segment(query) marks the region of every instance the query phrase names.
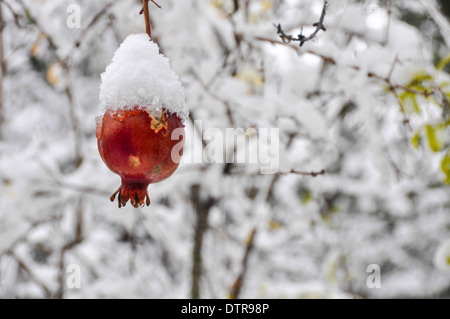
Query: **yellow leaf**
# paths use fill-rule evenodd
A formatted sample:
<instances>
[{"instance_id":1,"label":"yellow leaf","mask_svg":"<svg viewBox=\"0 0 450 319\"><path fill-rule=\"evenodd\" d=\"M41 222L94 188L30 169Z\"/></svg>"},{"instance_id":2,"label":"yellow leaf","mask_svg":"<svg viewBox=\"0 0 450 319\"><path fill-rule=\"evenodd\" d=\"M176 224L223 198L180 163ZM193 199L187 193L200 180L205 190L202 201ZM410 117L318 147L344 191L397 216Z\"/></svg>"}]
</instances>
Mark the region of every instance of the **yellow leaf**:
<instances>
[{"instance_id":1,"label":"yellow leaf","mask_svg":"<svg viewBox=\"0 0 450 319\"><path fill-rule=\"evenodd\" d=\"M450 184L450 150L443 159L441 163L441 168L443 172L446 176L446 178L443 183Z\"/></svg>"},{"instance_id":2,"label":"yellow leaf","mask_svg":"<svg viewBox=\"0 0 450 319\"><path fill-rule=\"evenodd\" d=\"M413 110L408 113L412 113L414 112L420 114L420 109L417 101L417 97L416 94L408 92L407 93L406 91L404 100L409 100L412 102ZM402 101L403 104L409 105L410 104L406 104L405 101Z\"/></svg>"},{"instance_id":3,"label":"yellow leaf","mask_svg":"<svg viewBox=\"0 0 450 319\"><path fill-rule=\"evenodd\" d=\"M50 65L47 70L46 76L49 83L54 86L58 84L60 82L62 70L61 66L59 62L55 62Z\"/></svg>"},{"instance_id":4,"label":"yellow leaf","mask_svg":"<svg viewBox=\"0 0 450 319\"><path fill-rule=\"evenodd\" d=\"M433 152L437 152L441 149L442 145L442 143L439 139L436 133L437 128L434 127L428 124L426 127L426 132L430 147Z\"/></svg>"},{"instance_id":5,"label":"yellow leaf","mask_svg":"<svg viewBox=\"0 0 450 319\"><path fill-rule=\"evenodd\" d=\"M272 9L273 5L273 4L272 0L262 0L262 7L263 11L268 11L268 10Z\"/></svg>"},{"instance_id":6,"label":"yellow leaf","mask_svg":"<svg viewBox=\"0 0 450 319\"><path fill-rule=\"evenodd\" d=\"M246 93L251 94L254 92L255 88L260 88L263 86L264 80L261 74L255 67L250 64L245 64L243 68L237 73L236 78L240 80L248 83L249 87L249 91Z\"/></svg>"},{"instance_id":7,"label":"yellow leaf","mask_svg":"<svg viewBox=\"0 0 450 319\"><path fill-rule=\"evenodd\" d=\"M37 41L32 45L31 52L33 57L36 57L39 53L40 48L39 43L41 40L47 37L44 33L41 33L39 36Z\"/></svg>"},{"instance_id":8,"label":"yellow leaf","mask_svg":"<svg viewBox=\"0 0 450 319\"><path fill-rule=\"evenodd\" d=\"M274 230L275 230L279 229L283 227L282 224L279 223L275 221L271 220L269 223L269 229Z\"/></svg>"},{"instance_id":9,"label":"yellow leaf","mask_svg":"<svg viewBox=\"0 0 450 319\"><path fill-rule=\"evenodd\" d=\"M412 81L410 82L409 86L424 84L423 82L429 81L433 81L433 76L423 71L420 72L416 73L413 77Z\"/></svg>"},{"instance_id":10,"label":"yellow leaf","mask_svg":"<svg viewBox=\"0 0 450 319\"><path fill-rule=\"evenodd\" d=\"M312 197L311 193L308 192L302 199L302 204L306 205L309 202L314 198Z\"/></svg>"},{"instance_id":11,"label":"yellow leaf","mask_svg":"<svg viewBox=\"0 0 450 319\"><path fill-rule=\"evenodd\" d=\"M415 149L418 149L420 141L420 130L413 135L415 136L413 136L411 141Z\"/></svg>"},{"instance_id":12,"label":"yellow leaf","mask_svg":"<svg viewBox=\"0 0 450 319\"><path fill-rule=\"evenodd\" d=\"M446 66L449 62L450 64L450 54L448 55L442 59L441 59L436 68L439 71L443 70Z\"/></svg>"},{"instance_id":13,"label":"yellow leaf","mask_svg":"<svg viewBox=\"0 0 450 319\"><path fill-rule=\"evenodd\" d=\"M35 57L38 55L39 50L39 46L38 42L35 42L32 47L31 52L32 52L32 56Z\"/></svg>"}]
</instances>

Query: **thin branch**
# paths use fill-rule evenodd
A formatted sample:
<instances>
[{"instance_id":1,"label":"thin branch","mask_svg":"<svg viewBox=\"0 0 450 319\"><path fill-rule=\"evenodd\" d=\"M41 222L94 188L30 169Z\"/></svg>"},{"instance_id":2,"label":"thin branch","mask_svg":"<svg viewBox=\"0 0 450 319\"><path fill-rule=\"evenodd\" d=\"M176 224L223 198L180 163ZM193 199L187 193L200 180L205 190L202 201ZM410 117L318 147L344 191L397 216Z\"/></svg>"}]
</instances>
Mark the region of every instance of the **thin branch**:
<instances>
[{"instance_id":1,"label":"thin branch","mask_svg":"<svg viewBox=\"0 0 450 319\"><path fill-rule=\"evenodd\" d=\"M76 165L78 168L83 159L81 149L81 133L79 129L78 121L74 104L72 91L71 90L69 84L67 84L65 88L65 92L69 102L70 115L74 132L75 153L76 159ZM51 49L57 57L63 68L68 83L69 78L69 65L68 63L71 57L70 54L63 58L58 54L57 45L56 47L55 43L52 38L45 30L37 20L30 16L30 18L33 22L33 23L40 32L40 33L44 34ZM100 17L106 13L106 12L113 3L108 3L93 19L86 30L92 29L92 26L96 24ZM30 12L30 11L22 0L17 0L17 1L25 12ZM74 48L78 47L81 40L85 37L85 31L81 38L75 43Z\"/></svg>"},{"instance_id":2,"label":"thin branch","mask_svg":"<svg viewBox=\"0 0 450 319\"><path fill-rule=\"evenodd\" d=\"M19 28L25 28L20 24L19 19L23 16L14 11L14 10L9 3L3 0L0 0L0 2L4 4L8 9L13 16L15 25Z\"/></svg>"},{"instance_id":3,"label":"thin branch","mask_svg":"<svg viewBox=\"0 0 450 319\"><path fill-rule=\"evenodd\" d=\"M38 20L33 17L30 12L32 12L25 4L22 0L16 0L17 3L21 6L23 11L27 12L27 16L28 18L34 26L38 29L41 34L45 35L45 39L46 38L50 48L53 51L60 61L62 61L62 59L58 55L57 51L57 47L55 44L55 42L48 32L46 32L45 28L40 24Z\"/></svg>"},{"instance_id":4,"label":"thin branch","mask_svg":"<svg viewBox=\"0 0 450 319\"><path fill-rule=\"evenodd\" d=\"M153 0L150 0L160 9L162 9L162 6L161 6ZM144 12L144 8L142 8L139 13L139 15L142 15Z\"/></svg>"},{"instance_id":5,"label":"thin branch","mask_svg":"<svg viewBox=\"0 0 450 319\"><path fill-rule=\"evenodd\" d=\"M115 22L116 17L114 14L110 14L108 17L109 21L107 27L109 27L112 31L116 40L118 45L119 45L123 42L122 41L119 30L118 30L116 25Z\"/></svg>"},{"instance_id":6,"label":"thin branch","mask_svg":"<svg viewBox=\"0 0 450 319\"><path fill-rule=\"evenodd\" d=\"M223 103L226 109L226 113L231 125L234 125L235 122L232 113L231 106L230 102L229 102L216 94L205 84L197 73L192 69L189 72L197 81L204 90L213 98Z\"/></svg>"},{"instance_id":7,"label":"thin branch","mask_svg":"<svg viewBox=\"0 0 450 319\"><path fill-rule=\"evenodd\" d=\"M18 263L19 267L29 274L30 278L45 292L46 296L50 297L52 294L50 289L38 278L36 276L33 272L21 258L11 251L7 253Z\"/></svg>"},{"instance_id":8,"label":"thin branch","mask_svg":"<svg viewBox=\"0 0 450 319\"><path fill-rule=\"evenodd\" d=\"M82 242L83 238L82 236L83 232L83 220L82 203L82 199L80 198L78 205L77 215L77 219L75 231L75 236L73 240L65 244L61 250L59 265L58 279L59 287L56 298L63 299L64 295L64 288L65 284L64 280L65 276L64 277L65 271L65 254L76 246Z\"/></svg>"},{"instance_id":9,"label":"thin branch","mask_svg":"<svg viewBox=\"0 0 450 319\"><path fill-rule=\"evenodd\" d=\"M58 221L61 219L61 215L56 217L52 217L48 219L40 220L31 224L29 228L18 238L12 243L8 249L1 253L0 254L0 258L1 258L5 255L11 255L16 247L20 244L27 241L27 236L34 230L38 227L44 224L53 222Z\"/></svg>"},{"instance_id":10,"label":"thin branch","mask_svg":"<svg viewBox=\"0 0 450 319\"><path fill-rule=\"evenodd\" d=\"M440 9L439 11L436 1L424 0L419 0L420 4L424 7L434 21L438 26L438 31L442 36L443 39L446 44L447 48L450 48L450 22Z\"/></svg>"},{"instance_id":11,"label":"thin branch","mask_svg":"<svg viewBox=\"0 0 450 319\"><path fill-rule=\"evenodd\" d=\"M36 160L41 167L57 186L62 187L79 192L85 194L91 195L94 194L100 196L110 195L110 192L94 188L89 186L79 185L71 183L66 182L61 180L56 176L55 175L52 170L41 158L37 157Z\"/></svg>"},{"instance_id":12,"label":"thin branch","mask_svg":"<svg viewBox=\"0 0 450 319\"><path fill-rule=\"evenodd\" d=\"M190 111L189 114L189 118L194 128L201 140L203 148L206 148L207 146L207 144L204 138L203 137L203 133L200 129L196 124L196 121L194 116L194 112L192 111Z\"/></svg>"},{"instance_id":13,"label":"thin branch","mask_svg":"<svg viewBox=\"0 0 450 319\"><path fill-rule=\"evenodd\" d=\"M240 273L236 280L234 282L230 290L230 299L238 299L240 295L242 288L244 280L248 271L248 262L250 254L254 245L254 239L257 231L255 227L251 232L248 238L245 251L242 262L242 268Z\"/></svg>"},{"instance_id":14,"label":"thin branch","mask_svg":"<svg viewBox=\"0 0 450 319\"><path fill-rule=\"evenodd\" d=\"M395 68L397 65L397 64L401 63L401 62L398 57L398 54L396 54L396 55L390 69L388 74L386 78L390 80L391 80L393 72L394 72Z\"/></svg>"},{"instance_id":15,"label":"thin branch","mask_svg":"<svg viewBox=\"0 0 450 319\"><path fill-rule=\"evenodd\" d=\"M326 174L325 170L323 170L316 172L309 172L297 171L293 169L289 170L291 171L285 172L279 172L276 174L281 175L290 175L292 174L297 175L310 176L315 177L320 175L324 175Z\"/></svg>"},{"instance_id":16,"label":"thin branch","mask_svg":"<svg viewBox=\"0 0 450 319\"><path fill-rule=\"evenodd\" d=\"M3 81L5 74L6 69L4 59L3 37L3 31L6 25L6 24L3 19L2 10L2 5L0 5L0 140L1 138L2 133L1 135L3 116L2 118L3 97Z\"/></svg>"},{"instance_id":17,"label":"thin branch","mask_svg":"<svg viewBox=\"0 0 450 319\"><path fill-rule=\"evenodd\" d=\"M153 4L154 3L159 9L162 9L162 6L161 6L156 2L153 0L151 0Z\"/></svg>"},{"instance_id":18,"label":"thin branch","mask_svg":"<svg viewBox=\"0 0 450 319\"><path fill-rule=\"evenodd\" d=\"M83 160L82 151L81 141L82 141L81 137L81 133L79 127L79 123L75 108L75 106L71 89L68 83L69 79L68 70L69 69L65 68L66 78L67 83L65 88L65 92L69 102L70 115L73 129L74 133L75 153L75 163L76 167L80 166Z\"/></svg>"},{"instance_id":19,"label":"thin branch","mask_svg":"<svg viewBox=\"0 0 450 319\"><path fill-rule=\"evenodd\" d=\"M210 79L207 83L205 83L207 87L212 87L219 78L229 64L229 59L233 51L237 49L238 48L240 44L238 44L235 49L231 50L228 51L225 56L224 60L222 64ZM200 98L199 101L201 100Z\"/></svg>"},{"instance_id":20,"label":"thin branch","mask_svg":"<svg viewBox=\"0 0 450 319\"><path fill-rule=\"evenodd\" d=\"M255 40L259 41L266 42L276 45L282 45L292 49L296 51L297 53L300 50L296 47L284 42L268 38L262 37L255 37ZM329 57L311 50L310 50L305 51L305 52L319 57L323 59L324 61L333 65L337 64L335 60L331 57Z\"/></svg>"},{"instance_id":21,"label":"thin branch","mask_svg":"<svg viewBox=\"0 0 450 319\"><path fill-rule=\"evenodd\" d=\"M111 192L107 191L104 191L93 187L77 185L55 180L55 183L59 186L75 191L85 194L92 195L105 196L109 196Z\"/></svg>"},{"instance_id":22,"label":"thin branch","mask_svg":"<svg viewBox=\"0 0 450 319\"><path fill-rule=\"evenodd\" d=\"M443 108L442 117L444 121L448 121L449 120L450 110L450 103L449 99L446 94L442 89L441 87L437 87L437 90L441 96L442 103Z\"/></svg>"},{"instance_id":23,"label":"thin branch","mask_svg":"<svg viewBox=\"0 0 450 319\"><path fill-rule=\"evenodd\" d=\"M4 58L3 35L3 31L6 26L6 22L3 20L2 7L0 4L0 72L2 79L6 73L6 66Z\"/></svg>"},{"instance_id":24,"label":"thin branch","mask_svg":"<svg viewBox=\"0 0 450 319\"><path fill-rule=\"evenodd\" d=\"M149 0L143 0L143 7L140 12L139 15L144 14L145 17L146 31L151 41L152 39L151 28L151 24L149 10L148 4ZM151 0L158 8L162 9L162 7L158 4L155 1Z\"/></svg>"},{"instance_id":25,"label":"thin branch","mask_svg":"<svg viewBox=\"0 0 450 319\"><path fill-rule=\"evenodd\" d=\"M387 9L388 19L385 31L384 40L384 45L387 45L389 42L390 36L390 32L392 21L392 4L391 0L387 0Z\"/></svg>"},{"instance_id":26,"label":"thin branch","mask_svg":"<svg viewBox=\"0 0 450 319\"><path fill-rule=\"evenodd\" d=\"M325 0L323 6L321 14L319 21L313 24L313 25L316 29L308 36L303 35L303 28L302 26L300 34L296 37L286 34L283 30L280 24L274 26L277 28L277 33L280 37L284 43L289 43L294 41L300 42L300 47L302 47L304 43L311 40L315 38L320 31L326 31L326 27L324 25L324 21L326 14L326 10L328 2L328 1Z\"/></svg>"},{"instance_id":27,"label":"thin branch","mask_svg":"<svg viewBox=\"0 0 450 319\"><path fill-rule=\"evenodd\" d=\"M202 253L203 239L208 227L208 217L210 209L216 204L216 200L210 197L206 199L201 199L200 192L200 185L196 184L191 187L191 195L196 213L196 220L194 240L192 255L193 260L192 271L191 299L200 299L200 284L203 271L202 262Z\"/></svg>"},{"instance_id":28,"label":"thin branch","mask_svg":"<svg viewBox=\"0 0 450 319\"><path fill-rule=\"evenodd\" d=\"M396 57L393 63L387 76L386 77L378 75L373 72L367 72L367 77L376 79L382 81L386 83L389 89L396 99L404 116L404 124L407 124L410 129L412 129L410 125L409 120L406 115L404 107L399 97L397 90L403 90L408 92L417 94L422 95L426 97L430 96L430 92L425 90L426 91L417 91L398 84L393 84L391 80L391 76L395 66L399 61ZM256 40L264 42L268 42L275 45L281 45L292 48L298 52L299 49L287 43L275 40L269 38L259 37L255 37ZM323 59L324 61L333 65L337 65L336 61L331 57L325 56L309 49L306 53L308 53L317 56ZM353 65L348 66L357 71L361 70L360 66Z\"/></svg>"},{"instance_id":29,"label":"thin branch","mask_svg":"<svg viewBox=\"0 0 450 319\"><path fill-rule=\"evenodd\" d=\"M380 76L372 72L368 72L367 76L370 78L375 78L385 82L396 99L399 105L404 118L403 122L408 125L409 129L412 130L409 120L406 114L406 111L400 98L398 94L397 89L405 89L405 91L409 91L409 89L405 87L398 85L394 85L391 80L392 75L395 68L395 67L399 61L397 56L396 56L393 62L389 71L388 75L385 77ZM358 70L361 68L357 67L353 67L353 68Z\"/></svg>"},{"instance_id":30,"label":"thin branch","mask_svg":"<svg viewBox=\"0 0 450 319\"><path fill-rule=\"evenodd\" d=\"M39 22L38 20L31 16L29 8L25 4L22 0L16 0L22 8L23 11L26 12L33 25L38 29L39 33L43 34L49 45L51 49L63 67L68 67L69 61L73 55L73 51L80 46L82 41L86 38L87 34L100 19L104 15L105 15L114 3L112 2L107 3L93 18L69 51L69 53L63 58L58 52L58 48L54 41L52 37ZM0 2L4 3L9 9L13 15L15 20L16 25L20 28L24 28L24 26L21 26L19 22L19 18L23 17L23 16L15 12L7 2L3 0L0 0Z\"/></svg>"},{"instance_id":31,"label":"thin branch","mask_svg":"<svg viewBox=\"0 0 450 319\"><path fill-rule=\"evenodd\" d=\"M243 0L245 1L244 4L244 10L245 22L247 23L249 22L250 14L250 1L252 0Z\"/></svg>"},{"instance_id":32,"label":"thin branch","mask_svg":"<svg viewBox=\"0 0 450 319\"><path fill-rule=\"evenodd\" d=\"M239 11L239 0L233 0L233 10L230 15L231 16L235 14L235 13Z\"/></svg>"},{"instance_id":33,"label":"thin branch","mask_svg":"<svg viewBox=\"0 0 450 319\"><path fill-rule=\"evenodd\" d=\"M62 60L64 64L73 56L73 51L78 48L79 48L82 42L91 29L95 26L102 16L105 15L113 4L111 1L110 3L108 3L95 15L86 28L83 29L83 31L79 37L74 44L72 48L63 60Z\"/></svg>"}]
</instances>

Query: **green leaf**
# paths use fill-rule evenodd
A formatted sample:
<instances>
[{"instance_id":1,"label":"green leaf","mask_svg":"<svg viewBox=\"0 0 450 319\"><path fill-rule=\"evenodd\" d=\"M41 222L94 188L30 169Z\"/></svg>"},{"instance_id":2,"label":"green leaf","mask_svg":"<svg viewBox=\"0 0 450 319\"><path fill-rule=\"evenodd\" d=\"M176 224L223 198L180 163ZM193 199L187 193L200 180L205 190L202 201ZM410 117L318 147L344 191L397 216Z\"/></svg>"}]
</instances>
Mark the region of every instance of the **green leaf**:
<instances>
[{"instance_id":1,"label":"green leaf","mask_svg":"<svg viewBox=\"0 0 450 319\"><path fill-rule=\"evenodd\" d=\"M442 142L439 140L437 135L436 132L439 129L428 124L426 127L426 132L430 147L433 152L437 152L441 149L442 145Z\"/></svg>"},{"instance_id":2,"label":"green leaf","mask_svg":"<svg viewBox=\"0 0 450 319\"><path fill-rule=\"evenodd\" d=\"M27 9L25 10L25 14L26 18L30 21L28 22L32 24L33 22L34 24L34 19L33 19L29 10Z\"/></svg>"},{"instance_id":3,"label":"green leaf","mask_svg":"<svg viewBox=\"0 0 450 319\"><path fill-rule=\"evenodd\" d=\"M411 97L410 97L413 103L414 108L415 112L419 114L420 112L419 106L417 102L417 96L414 94L412 94Z\"/></svg>"},{"instance_id":4,"label":"green leaf","mask_svg":"<svg viewBox=\"0 0 450 319\"><path fill-rule=\"evenodd\" d=\"M302 199L302 204L305 205L310 202L313 198L311 194L311 193L308 192Z\"/></svg>"},{"instance_id":5,"label":"green leaf","mask_svg":"<svg viewBox=\"0 0 450 319\"><path fill-rule=\"evenodd\" d=\"M417 89L425 89L425 84L434 82L433 81L433 76L423 71L424 72L419 72L414 75L412 80L409 84L408 87L412 89L414 88Z\"/></svg>"},{"instance_id":6,"label":"green leaf","mask_svg":"<svg viewBox=\"0 0 450 319\"><path fill-rule=\"evenodd\" d=\"M339 206L335 205L333 205L330 210L332 214L333 213L337 213L341 211L340 210Z\"/></svg>"},{"instance_id":7,"label":"green leaf","mask_svg":"<svg viewBox=\"0 0 450 319\"><path fill-rule=\"evenodd\" d=\"M442 71L447 65L448 64L450 63L450 54L448 55L442 59L441 60L438 64L436 68L438 71Z\"/></svg>"},{"instance_id":8,"label":"green leaf","mask_svg":"<svg viewBox=\"0 0 450 319\"><path fill-rule=\"evenodd\" d=\"M412 143L415 149L418 149L420 141L420 136L421 130L418 130L414 135L411 140Z\"/></svg>"},{"instance_id":9,"label":"green leaf","mask_svg":"<svg viewBox=\"0 0 450 319\"><path fill-rule=\"evenodd\" d=\"M450 150L443 159L441 164L441 168L443 172L446 176L446 178L443 183L450 184Z\"/></svg>"},{"instance_id":10,"label":"green leaf","mask_svg":"<svg viewBox=\"0 0 450 319\"><path fill-rule=\"evenodd\" d=\"M403 92L403 93L399 95L399 97L401 104L405 107L405 111L408 111L408 113L414 113L420 114L420 109L417 100L416 94L411 92ZM411 103L407 103L407 102L411 102ZM412 107L411 106L412 103Z\"/></svg>"}]
</instances>

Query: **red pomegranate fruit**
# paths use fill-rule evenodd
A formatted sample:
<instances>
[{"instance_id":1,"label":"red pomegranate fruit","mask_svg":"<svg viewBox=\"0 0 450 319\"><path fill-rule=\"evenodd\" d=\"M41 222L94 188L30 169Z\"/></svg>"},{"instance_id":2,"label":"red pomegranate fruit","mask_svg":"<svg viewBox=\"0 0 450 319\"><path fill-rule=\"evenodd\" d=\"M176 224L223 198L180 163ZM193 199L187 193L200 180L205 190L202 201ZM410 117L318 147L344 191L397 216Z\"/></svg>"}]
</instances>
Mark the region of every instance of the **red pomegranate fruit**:
<instances>
[{"instance_id":1,"label":"red pomegranate fruit","mask_svg":"<svg viewBox=\"0 0 450 319\"><path fill-rule=\"evenodd\" d=\"M111 201L115 201L115 197L118 193L118 208L125 206L129 199L134 207L150 205L150 200L147 190L149 184L159 182L171 176L178 166L183 151L184 137L179 139L172 139L172 132L177 129L183 130L175 136L184 136L184 126L182 121L176 113L171 113L164 109L159 116L152 115L145 108L136 107L117 110L107 110L101 119L97 120L97 129L96 133L98 144L98 149L102 159L110 170L120 176L122 181L121 185L111 197Z\"/></svg>"}]
</instances>

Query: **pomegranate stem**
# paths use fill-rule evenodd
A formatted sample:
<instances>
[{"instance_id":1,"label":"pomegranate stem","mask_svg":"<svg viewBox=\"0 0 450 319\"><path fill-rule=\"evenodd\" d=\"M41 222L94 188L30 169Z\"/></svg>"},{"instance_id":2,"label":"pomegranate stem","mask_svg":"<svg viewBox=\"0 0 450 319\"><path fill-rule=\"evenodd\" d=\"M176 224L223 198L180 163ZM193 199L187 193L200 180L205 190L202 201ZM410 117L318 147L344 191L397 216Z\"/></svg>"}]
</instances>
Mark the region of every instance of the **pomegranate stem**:
<instances>
[{"instance_id":1,"label":"pomegranate stem","mask_svg":"<svg viewBox=\"0 0 450 319\"><path fill-rule=\"evenodd\" d=\"M148 4L149 0L143 0L143 12L145 17L146 31L146 32L150 38L150 40L152 40L151 29L151 24L150 20L149 9Z\"/></svg>"}]
</instances>

